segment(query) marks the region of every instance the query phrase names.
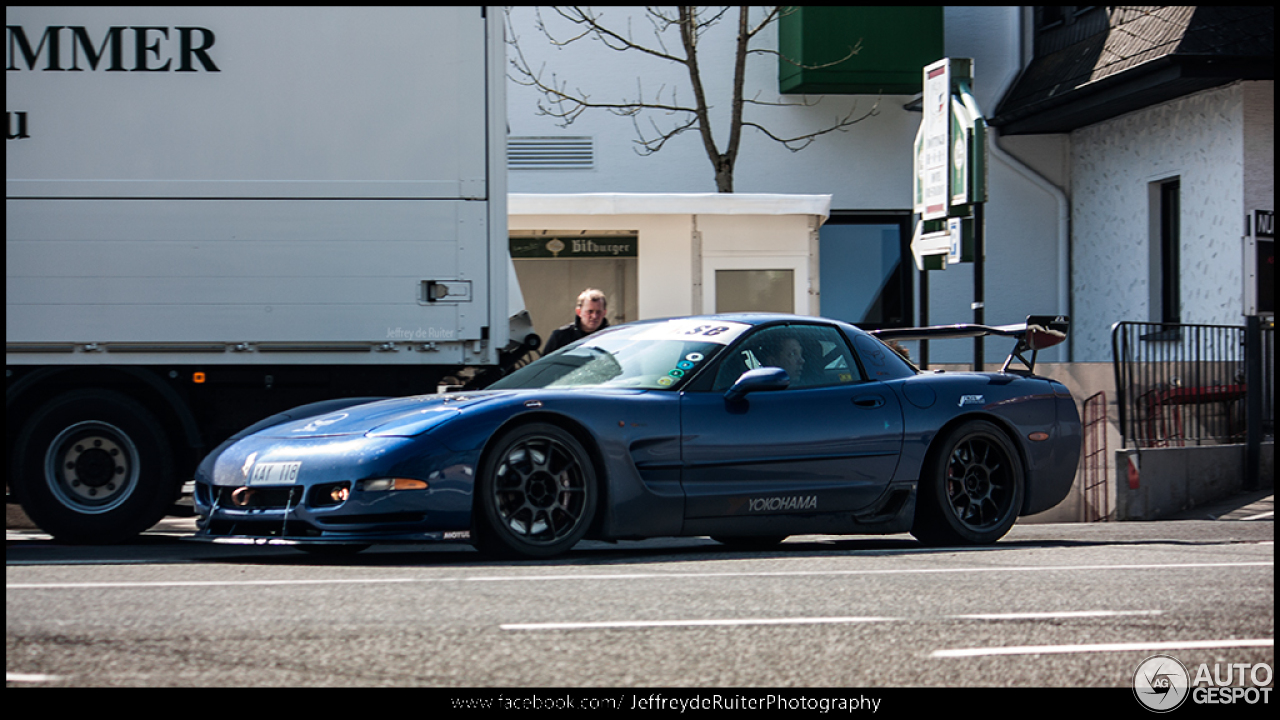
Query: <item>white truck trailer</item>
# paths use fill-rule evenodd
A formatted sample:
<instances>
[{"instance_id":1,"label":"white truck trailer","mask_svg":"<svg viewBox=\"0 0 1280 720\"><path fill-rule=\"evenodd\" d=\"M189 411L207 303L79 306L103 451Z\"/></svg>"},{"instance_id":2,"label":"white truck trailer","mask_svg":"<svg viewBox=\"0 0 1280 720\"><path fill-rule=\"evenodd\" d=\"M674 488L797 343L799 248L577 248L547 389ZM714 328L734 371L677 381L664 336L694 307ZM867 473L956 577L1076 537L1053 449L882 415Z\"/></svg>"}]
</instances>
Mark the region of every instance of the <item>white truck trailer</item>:
<instances>
[{"instance_id":1,"label":"white truck trailer","mask_svg":"<svg viewBox=\"0 0 1280 720\"><path fill-rule=\"evenodd\" d=\"M339 398L435 392L438 380L461 367L498 368L522 354L524 336L512 329L506 223L504 50L500 12L478 7L381 8L6 7L6 437L10 490L39 527L68 542L108 542L135 535L163 516L202 455L241 427L296 406Z\"/></svg>"}]
</instances>

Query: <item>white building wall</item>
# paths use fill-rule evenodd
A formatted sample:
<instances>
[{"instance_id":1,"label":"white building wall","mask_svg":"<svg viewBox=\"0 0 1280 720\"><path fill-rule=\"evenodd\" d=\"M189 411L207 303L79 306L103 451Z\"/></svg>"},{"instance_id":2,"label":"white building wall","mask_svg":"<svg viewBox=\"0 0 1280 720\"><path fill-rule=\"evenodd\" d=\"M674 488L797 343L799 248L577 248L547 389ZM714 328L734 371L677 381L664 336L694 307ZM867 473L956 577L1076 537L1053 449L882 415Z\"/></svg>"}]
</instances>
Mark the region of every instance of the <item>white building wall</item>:
<instances>
[{"instance_id":1,"label":"white building wall","mask_svg":"<svg viewBox=\"0 0 1280 720\"><path fill-rule=\"evenodd\" d=\"M776 56L749 55L746 98L787 103L787 107L748 107L746 118L764 123L778 136L794 136L826 127L855 107L860 114L875 107L877 113L846 130L819 137L810 147L794 154L753 128L745 128L736 175L736 193L831 194L833 211L911 211L912 145L922 114L904 109L911 96L810 96L818 105L804 107L800 97L778 95ZM1052 189L1067 175L1063 136L1027 136L1006 141L1006 157L993 153L989 161L989 202L987 208L986 321L997 324L1019 322L1028 314L1067 313L1067 239L1059 234L1059 202ZM602 111L587 111L566 129L536 111L540 93L511 81L508 88L509 131L512 136L591 136L595 145L595 167L589 170L514 170L508 174L511 193L655 192L660 193L715 192L714 176L698 133L690 131L673 138L659 153L642 157L636 153L633 121ZM679 87L678 99L692 101L683 67L633 52L616 52L586 40L559 48L551 46L535 26L535 8L511 8L510 25L529 64L602 102L635 95L638 86L650 97L661 87ZM974 58L976 98L988 115L1020 69L1022 13L1018 7L949 7L945 8L946 54ZM700 41L703 77L708 79L717 142L724 145L735 18L728 17ZM971 322L974 278L971 266L961 265L930 273L930 323ZM610 7L601 9L604 19L625 26L629 16L636 40L652 41L641 8ZM971 362L971 342L938 342L930 347L931 362ZM545 7L541 16L557 37L570 37L574 30ZM986 342L988 362L1001 362L1009 350L999 343ZM666 128L673 120L655 112L639 119L640 127L649 131L649 118ZM758 47L776 49L776 28L769 28L758 38ZM1041 361L1067 361L1067 346L1044 352ZM1050 178L1033 182L1028 173Z\"/></svg>"},{"instance_id":2,"label":"white building wall","mask_svg":"<svg viewBox=\"0 0 1280 720\"><path fill-rule=\"evenodd\" d=\"M910 152L921 115L903 109L910 96L809 96L810 107L804 107L802 97L778 95L777 56L755 53L748 57L746 96L763 102L784 103L784 107L747 107L746 119L762 123L782 138L821 130L856 107L860 114L876 107L878 114L846 130L822 137L806 149L794 154L753 128L744 129L737 169L735 193L832 194L834 208L909 208L911 187ZM716 192L713 169L698 131L687 131L671 139L661 151L648 156L637 155L637 132L631 120L602 110L587 111L566 128L556 119L536 114L541 93L511 81L508 87L509 130L512 136L588 136L594 139L596 162L593 170L519 170L510 172L511 193L655 192L660 193ZM680 105L693 105L690 83L685 67L634 51L617 52L585 39L563 47L552 47L535 26L535 7L511 7L509 35L513 30L522 53L534 68L545 66L545 79L555 78L603 103L636 98L639 87L650 100L663 88L662 100L669 103L673 87ZM736 9L700 40L699 58L712 114L711 124L719 148L726 147ZM604 22L620 27L631 26L637 41L656 46L641 7L597 7ZM646 136L654 136L650 121L665 129L688 117L647 111L636 120ZM542 8L541 17L557 38L571 36L575 29L548 8ZM753 46L777 50L776 24L763 31ZM666 39L673 52L681 53L673 30Z\"/></svg>"},{"instance_id":3,"label":"white building wall","mask_svg":"<svg viewBox=\"0 0 1280 720\"><path fill-rule=\"evenodd\" d=\"M1177 177L1181 180L1181 269L1182 321L1187 323L1240 324L1242 300L1242 228L1244 213L1244 84L1239 83L1190 95L1072 132L1072 213L1075 361L1110 361L1110 326L1117 321L1147 321L1154 320L1150 301L1151 253L1149 184Z\"/></svg>"},{"instance_id":4,"label":"white building wall","mask_svg":"<svg viewBox=\"0 0 1280 720\"><path fill-rule=\"evenodd\" d=\"M813 288L818 278L810 264L816 250L816 232L829 213L829 196L762 196L736 193L732 195L700 194L687 195L565 194L546 195L518 194L511 195L509 227L512 231L567 230L636 232L638 240L638 315L634 320L715 312L715 271L733 269L784 269L794 271L794 313L817 314L820 306ZM581 289L571 288L573 297Z\"/></svg>"}]
</instances>

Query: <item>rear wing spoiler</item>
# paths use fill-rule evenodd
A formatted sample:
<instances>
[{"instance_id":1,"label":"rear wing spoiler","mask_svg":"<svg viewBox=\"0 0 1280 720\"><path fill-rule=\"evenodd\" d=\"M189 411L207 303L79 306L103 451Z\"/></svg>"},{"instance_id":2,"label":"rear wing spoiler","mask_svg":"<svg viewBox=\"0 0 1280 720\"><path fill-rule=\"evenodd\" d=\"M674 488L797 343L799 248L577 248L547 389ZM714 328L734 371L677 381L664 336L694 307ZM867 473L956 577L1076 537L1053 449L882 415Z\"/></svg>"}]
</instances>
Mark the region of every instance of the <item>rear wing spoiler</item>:
<instances>
[{"instance_id":1,"label":"rear wing spoiler","mask_svg":"<svg viewBox=\"0 0 1280 720\"><path fill-rule=\"evenodd\" d=\"M1014 359L1021 361L1028 373L1034 372L1034 366L1038 350L1051 347L1065 341L1069 327L1069 317L1061 315L1029 315L1025 323L999 326L971 324L959 324L916 328L886 329L868 332L882 340L920 340L958 338L970 338L991 335L1009 337L1016 339L1015 346L1001 368L1001 372L1008 372ZM1031 351L1030 360L1023 354Z\"/></svg>"}]
</instances>

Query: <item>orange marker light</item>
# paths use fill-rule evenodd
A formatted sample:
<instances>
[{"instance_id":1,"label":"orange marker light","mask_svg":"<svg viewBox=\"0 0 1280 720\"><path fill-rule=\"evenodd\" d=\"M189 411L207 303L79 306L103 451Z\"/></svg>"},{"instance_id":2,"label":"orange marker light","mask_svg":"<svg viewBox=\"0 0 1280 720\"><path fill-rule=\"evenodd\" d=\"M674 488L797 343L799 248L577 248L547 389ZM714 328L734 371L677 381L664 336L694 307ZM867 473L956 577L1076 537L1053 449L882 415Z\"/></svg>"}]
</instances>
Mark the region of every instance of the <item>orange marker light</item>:
<instances>
[{"instance_id":1,"label":"orange marker light","mask_svg":"<svg viewBox=\"0 0 1280 720\"><path fill-rule=\"evenodd\" d=\"M203 372L195 372L192 377L192 381L197 384L201 384L205 383L206 379L206 374Z\"/></svg>"}]
</instances>

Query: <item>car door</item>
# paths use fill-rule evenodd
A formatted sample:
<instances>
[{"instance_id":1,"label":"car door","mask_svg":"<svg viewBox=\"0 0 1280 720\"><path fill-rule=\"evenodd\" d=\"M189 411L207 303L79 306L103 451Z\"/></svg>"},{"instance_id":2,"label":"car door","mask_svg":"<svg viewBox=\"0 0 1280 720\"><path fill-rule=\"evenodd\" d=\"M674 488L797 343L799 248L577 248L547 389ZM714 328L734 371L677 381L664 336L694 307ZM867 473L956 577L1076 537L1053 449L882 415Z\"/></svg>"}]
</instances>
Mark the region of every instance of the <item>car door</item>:
<instances>
[{"instance_id":1,"label":"car door","mask_svg":"<svg viewBox=\"0 0 1280 720\"><path fill-rule=\"evenodd\" d=\"M682 486L686 495L686 519L850 512L869 506L881 495L894 475L902 445L903 422L901 406L891 388L866 380L843 333L828 325L792 324L760 328L740 340L721 357L712 380L684 393L681 399ZM792 378L786 389L753 392L738 400L726 399L725 392L746 369L782 366ZM798 343L805 357L798 366L792 356Z\"/></svg>"}]
</instances>

